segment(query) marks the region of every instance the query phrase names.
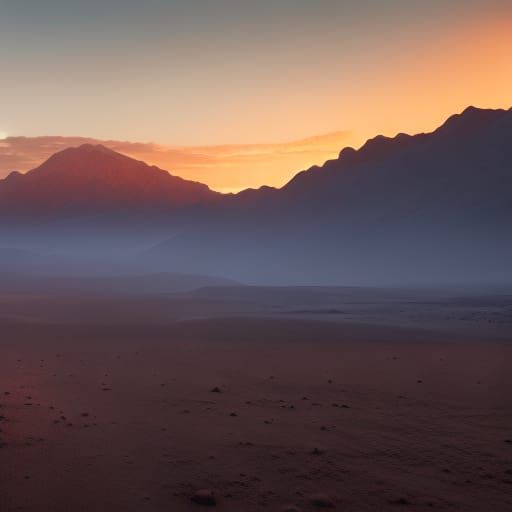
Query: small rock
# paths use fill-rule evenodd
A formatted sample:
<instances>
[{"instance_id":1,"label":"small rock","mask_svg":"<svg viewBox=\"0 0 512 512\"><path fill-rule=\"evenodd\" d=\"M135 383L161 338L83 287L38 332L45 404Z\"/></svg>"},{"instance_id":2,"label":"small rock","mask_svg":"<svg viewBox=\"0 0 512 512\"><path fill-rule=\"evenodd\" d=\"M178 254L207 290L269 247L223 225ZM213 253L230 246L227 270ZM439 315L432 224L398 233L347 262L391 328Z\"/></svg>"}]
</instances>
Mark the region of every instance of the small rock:
<instances>
[{"instance_id":1,"label":"small rock","mask_svg":"<svg viewBox=\"0 0 512 512\"><path fill-rule=\"evenodd\" d=\"M215 388L212 388L210 392L215 393L221 393L221 389L217 386L213 387Z\"/></svg>"},{"instance_id":2,"label":"small rock","mask_svg":"<svg viewBox=\"0 0 512 512\"><path fill-rule=\"evenodd\" d=\"M197 504L205 506L216 506L216 500L212 490L203 489L195 492L191 497L191 501Z\"/></svg>"},{"instance_id":3,"label":"small rock","mask_svg":"<svg viewBox=\"0 0 512 512\"><path fill-rule=\"evenodd\" d=\"M402 497L400 498L392 501L389 503L396 505L410 505L411 503L406 498Z\"/></svg>"},{"instance_id":4,"label":"small rock","mask_svg":"<svg viewBox=\"0 0 512 512\"><path fill-rule=\"evenodd\" d=\"M312 496L309 501L314 506L318 508L334 508L335 506L334 502L328 495L321 493Z\"/></svg>"}]
</instances>

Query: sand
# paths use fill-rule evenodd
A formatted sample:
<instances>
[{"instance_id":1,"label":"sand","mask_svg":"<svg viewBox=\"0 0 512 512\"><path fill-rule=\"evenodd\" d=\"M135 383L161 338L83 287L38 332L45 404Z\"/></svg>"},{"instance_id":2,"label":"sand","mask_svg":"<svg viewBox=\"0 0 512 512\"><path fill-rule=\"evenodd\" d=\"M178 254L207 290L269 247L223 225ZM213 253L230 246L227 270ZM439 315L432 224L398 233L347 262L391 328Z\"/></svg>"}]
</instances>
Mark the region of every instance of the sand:
<instances>
[{"instance_id":1,"label":"sand","mask_svg":"<svg viewBox=\"0 0 512 512\"><path fill-rule=\"evenodd\" d=\"M68 316L57 323L52 315L25 308L26 317L3 315L0 351L0 510L45 512L164 511L224 510L229 511L309 511L327 509L346 511L426 510L497 511L512 510L512 346L505 337L457 334L413 326L381 325L304 317L241 315L162 322L162 318L117 321L80 323Z\"/></svg>"}]
</instances>

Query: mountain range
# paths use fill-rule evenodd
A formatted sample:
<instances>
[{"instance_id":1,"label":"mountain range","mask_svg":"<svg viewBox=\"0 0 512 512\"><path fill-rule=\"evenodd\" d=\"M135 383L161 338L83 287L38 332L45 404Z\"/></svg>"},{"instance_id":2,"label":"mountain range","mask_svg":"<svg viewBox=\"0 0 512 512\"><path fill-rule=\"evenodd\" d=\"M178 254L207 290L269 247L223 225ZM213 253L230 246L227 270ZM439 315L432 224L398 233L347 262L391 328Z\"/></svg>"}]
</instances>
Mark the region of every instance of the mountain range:
<instances>
[{"instance_id":1,"label":"mountain range","mask_svg":"<svg viewBox=\"0 0 512 512\"><path fill-rule=\"evenodd\" d=\"M120 253L141 269L218 275L247 282L295 284L366 284L512 281L512 110L487 110L471 107L451 117L433 133L372 138L358 150L345 147L336 159L299 173L281 189L267 187L225 195L214 192L203 184L187 181L101 146L88 144L58 152L37 168L25 174L13 173L0 182L0 231L2 246L63 253L72 258L88 255L104 258L118 258Z\"/></svg>"}]
</instances>

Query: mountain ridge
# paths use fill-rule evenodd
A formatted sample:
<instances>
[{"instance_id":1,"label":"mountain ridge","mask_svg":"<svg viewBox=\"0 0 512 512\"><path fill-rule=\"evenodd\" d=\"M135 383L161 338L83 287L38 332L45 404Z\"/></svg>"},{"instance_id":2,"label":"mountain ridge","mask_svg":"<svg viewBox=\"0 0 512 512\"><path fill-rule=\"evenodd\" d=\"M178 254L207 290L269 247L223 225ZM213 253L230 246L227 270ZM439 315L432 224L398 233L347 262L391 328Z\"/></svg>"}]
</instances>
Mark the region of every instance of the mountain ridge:
<instances>
[{"instance_id":1,"label":"mountain ridge","mask_svg":"<svg viewBox=\"0 0 512 512\"><path fill-rule=\"evenodd\" d=\"M79 146L66 148L52 155L40 165L24 173L13 171L0 181L0 185L4 182L12 182L24 176L29 176L43 172L54 163L69 155L78 154L83 158L86 153L93 153L106 155L119 161L130 162L136 162L149 169L164 172L178 182L192 183L200 186L204 190L208 189L214 194L228 196L242 195L256 191L282 190L295 181L297 177L309 172L323 168L327 164L338 161L346 165L371 161L381 158L394 149L402 149L407 145L413 144L434 134L449 130L462 122L468 130L475 129L474 123L497 118L502 115L512 111L512 109L485 109L469 106L460 113L454 114L436 129L431 132L413 134L399 133L392 137L379 134L369 139L358 149L349 146L342 148L337 158L320 164L316 164L309 168L299 172L281 187L273 187L266 185L256 188L248 188L236 193L224 193L211 191L206 184L172 175L169 171L160 168L154 165L147 164L143 161L127 156L122 153L109 148L102 144L85 143ZM86 171L94 171L94 161ZM62 173L61 178L67 176ZM76 160L72 163L76 164Z\"/></svg>"},{"instance_id":2,"label":"mountain ridge","mask_svg":"<svg viewBox=\"0 0 512 512\"><path fill-rule=\"evenodd\" d=\"M17 242L28 248L37 241L37 249L60 248L71 253L96 251L96 255L126 253L138 254L140 265L154 270L216 275L245 282L292 284L369 284L379 282L456 279L512 279L512 241L510 235L512 220L512 111L470 108L452 116L433 132L413 135L399 134L393 137L376 136L358 149L344 148L337 158L299 173L282 188L263 187L225 195L210 191L206 186L176 179L164 171L103 148L81 147L77 167L83 179L89 175L91 164L84 155L128 164L127 182L135 181L124 196L124 187L111 186L112 171L103 173L101 166L94 169L95 187L85 189L94 192L99 182L109 192L120 193L122 201L113 202L107 193L99 204L88 199L70 208L58 204L53 220L40 229L17 235ZM3 181L15 189L21 182L39 177L69 175L68 155L77 155L76 149L58 154L28 175L14 175ZM39 222L42 216L34 212L29 194L22 199L28 206L27 223ZM140 169L150 184L151 193L141 202ZM31 189L44 200L34 205L45 211L48 200L43 186ZM176 192L178 183L193 191L186 202ZM173 203L160 189L161 178L172 188Z\"/></svg>"},{"instance_id":3,"label":"mountain ridge","mask_svg":"<svg viewBox=\"0 0 512 512\"><path fill-rule=\"evenodd\" d=\"M283 188L242 193L224 213L157 247L152 252L158 260L191 269L205 264L193 255L199 248L227 272L256 275L259 280L269 279L296 283L337 282L358 284L366 279L405 279L412 281L428 275L428 279L488 277L497 280L512 274L512 241L509 233L512 220L512 110L481 110L470 107L429 134L399 135L393 138L375 137L358 150L344 149L339 158L299 173Z\"/></svg>"}]
</instances>

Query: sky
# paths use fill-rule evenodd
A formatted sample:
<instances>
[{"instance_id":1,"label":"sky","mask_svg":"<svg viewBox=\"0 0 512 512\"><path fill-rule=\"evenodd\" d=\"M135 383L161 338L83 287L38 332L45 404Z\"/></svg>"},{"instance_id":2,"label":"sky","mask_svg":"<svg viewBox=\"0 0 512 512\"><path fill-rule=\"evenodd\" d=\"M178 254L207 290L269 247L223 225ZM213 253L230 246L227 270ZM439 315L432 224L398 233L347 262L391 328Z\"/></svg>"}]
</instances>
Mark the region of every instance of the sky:
<instances>
[{"instance_id":1,"label":"sky","mask_svg":"<svg viewBox=\"0 0 512 512\"><path fill-rule=\"evenodd\" d=\"M84 137L99 140L144 143L149 163L165 164L168 171L202 181L221 191L266 185L280 186L302 169L336 155L344 145L358 146L374 135L431 131L450 115L470 105L493 108L512 107L512 2L508 0L260 0L87 0L0 0L0 140L0 152L9 153L11 137ZM10 158L0 158L0 176L24 164Z\"/></svg>"}]
</instances>

